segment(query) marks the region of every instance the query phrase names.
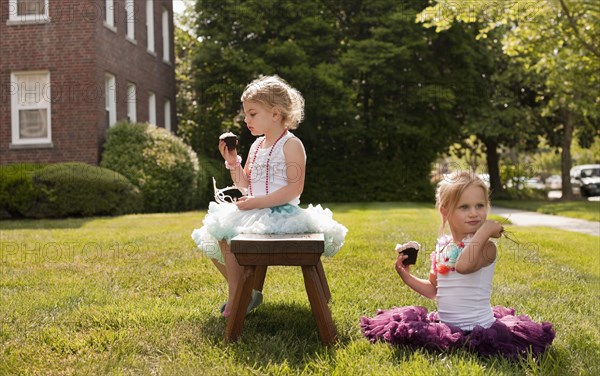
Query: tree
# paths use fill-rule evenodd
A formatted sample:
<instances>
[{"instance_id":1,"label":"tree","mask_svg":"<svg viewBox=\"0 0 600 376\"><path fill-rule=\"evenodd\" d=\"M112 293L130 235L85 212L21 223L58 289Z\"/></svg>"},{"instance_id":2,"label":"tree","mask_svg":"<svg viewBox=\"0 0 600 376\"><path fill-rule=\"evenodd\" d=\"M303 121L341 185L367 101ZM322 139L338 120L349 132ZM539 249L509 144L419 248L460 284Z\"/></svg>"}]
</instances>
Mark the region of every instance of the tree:
<instances>
[{"instance_id":1,"label":"tree","mask_svg":"<svg viewBox=\"0 0 600 376\"><path fill-rule=\"evenodd\" d=\"M178 134L189 144L199 143L200 133L203 130L197 125L198 111L197 100L198 94L194 87L192 78L195 76L195 67L192 63L193 52L200 47L200 42L192 35L187 31L176 25L174 32L175 60L175 71L177 91L177 104Z\"/></svg>"},{"instance_id":2,"label":"tree","mask_svg":"<svg viewBox=\"0 0 600 376\"><path fill-rule=\"evenodd\" d=\"M454 140L461 123L459 107L470 98L471 91L464 85L456 83L463 78L466 83L472 75L464 72L465 55L460 53L461 42L457 32L442 36L437 36L415 24L413 20L419 9L414 3L391 1L362 1L359 8L355 3L340 2L339 17L347 39L340 60L352 90L360 136L348 160L384 162L378 168L386 171L372 177L380 183L371 185L372 191L365 191L365 198L397 195L400 191L409 197L419 197L417 190L421 192L422 198L429 197L431 190L427 178L430 173L432 161ZM410 184L415 178L420 184Z\"/></svg>"},{"instance_id":3,"label":"tree","mask_svg":"<svg viewBox=\"0 0 600 376\"><path fill-rule=\"evenodd\" d=\"M222 131L228 129L240 134L240 154L245 155L253 138L239 116L241 108L240 97L245 85L260 75L278 74L303 93L306 98L306 120L296 132L303 140L309 156L309 170L314 175L320 164L315 163L323 158L330 158L350 148L350 139L337 136L345 132L352 134L353 105L350 99L350 91L345 85L338 59L340 36L334 15L319 1L305 2L300 8L295 2L266 3L253 1L200 1L196 2L193 31L201 40L201 44L193 51L193 65L195 69L192 79L197 97L196 127L191 128L189 140L196 151L209 157L220 158L214 142ZM318 185L326 179L320 178L308 179Z\"/></svg>"},{"instance_id":4,"label":"tree","mask_svg":"<svg viewBox=\"0 0 600 376\"><path fill-rule=\"evenodd\" d=\"M600 133L598 104L600 100L598 71L600 67L599 43L600 39L600 13L597 3L589 1L559 1L551 0L538 2L524 1L498 1L491 4L485 1L472 1L457 7L455 2L440 0L420 13L417 18L428 26L435 26L438 32L448 29L457 22L471 23L476 22L484 26L480 29L479 38L486 38L492 30L502 27L505 32L502 41L504 51L527 72L532 72L543 78L543 84L537 94L537 99L540 104L540 113L545 119L546 134L551 144L562 148L561 171L563 185L563 198L572 198L569 173L571 162L570 148L573 135L578 136L583 145L589 144L594 137Z\"/></svg>"},{"instance_id":5,"label":"tree","mask_svg":"<svg viewBox=\"0 0 600 376\"><path fill-rule=\"evenodd\" d=\"M478 40L483 46L479 52L482 57L483 63L480 68L482 79L478 91L479 95L485 99L479 105L472 108L467 120L465 129L466 135L475 135L483 144L490 181L492 196L496 198L503 198L505 195L500 176L500 156L498 151L500 147L513 148L518 146L520 149L530 151L537 147L542 125L536 111L540 105L535 100L535 96L540 84L539 77L535 74L525 72L521 65L513 63L510 58L502 52L499 37L492 37ZM528 166L520 166L518 170L530 172ZM496 32L490 32L494 34L501 34Z\"/></svg>"},{"instance_id":6,"label":"tree","mask_svg":"<svg viewBox=\"0 0 600 376\"><path fill-rule=\"evenodd\" d=\"M456 140L474 108L482 106L480 57L472 30L455 28L446 33L438 34L413 21L426 3L422 1L370 0L356 1L329 0L297 2L290 1L266 2L225 0L217 2L198 0L196 4L193 32L201 40L192 53L193 79L197 110L194 116L195 126L189 129L189 139L198 154L218 157L214 141L222 130L231 129L241 135L242 155L246 154L251 138L238 116L241 105L239 99L245 85L260 74L279 74L302 92L306 99L306 120L296 132L304 142L308 156L308 178L303 198L335 201L431 199L434 191L429 179L432 162Z\"/></svg>"},{"instance_id":7,"label":"tree","mask_svg":"<svg viewBox=\"0 0 600 376\"><path fill-rule=\"evenodd\" d=\"M197 33L203 40L201 48L196 51L194 63L198 68L198 74L194 76L202 114L210 125L219 129L232 128L240 130L245 138L251 137L236 117L241 108L240 97L246 84L261 74L279 74L308 97L306 123L298 131L307 132L322 125L333 117L348 111L343 102L348 93L341 81L341 72L335 64L338 42L332 16L317 2L308 2L298 8L294 2L262 3L251 1L229 1L220 2L208 1L198 1Z\"/></svg>"}]
</instances>

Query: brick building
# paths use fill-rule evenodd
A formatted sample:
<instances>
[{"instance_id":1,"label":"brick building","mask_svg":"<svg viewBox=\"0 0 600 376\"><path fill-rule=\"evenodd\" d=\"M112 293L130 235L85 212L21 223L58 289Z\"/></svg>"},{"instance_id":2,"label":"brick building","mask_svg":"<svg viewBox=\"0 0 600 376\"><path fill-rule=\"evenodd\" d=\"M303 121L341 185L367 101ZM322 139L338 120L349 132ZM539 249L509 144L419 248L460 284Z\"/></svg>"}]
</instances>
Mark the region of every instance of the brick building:
<instances>
[{"instance_id":1,"label":"brick building","mask_svg":"<svg viewBox=\"0 0 600 376\"><path fill-rule=\"evenodd\" d=\"M78 161L94 164L99 163L106 130L120 120L147 122L175 131L175 85L173 40L173 0L0 0L0 164L23 162L51 163L55 162Z\"/></svg>"}]
</instances>

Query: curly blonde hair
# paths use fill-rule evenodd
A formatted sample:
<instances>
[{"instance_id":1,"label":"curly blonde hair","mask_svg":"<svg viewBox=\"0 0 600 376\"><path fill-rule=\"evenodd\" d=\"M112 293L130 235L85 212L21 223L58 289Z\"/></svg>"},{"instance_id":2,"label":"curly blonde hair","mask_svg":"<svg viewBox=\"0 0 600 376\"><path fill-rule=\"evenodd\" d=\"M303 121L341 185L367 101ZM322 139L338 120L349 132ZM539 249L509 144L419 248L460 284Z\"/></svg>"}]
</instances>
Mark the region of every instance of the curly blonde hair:
<instances>
[{"instance_id":1,"label":"curly blonde hair","mask_svg":"<svg viewBox=\"0 0 600 376\"><path fill-rule=\"evenodd\" d=\"M276 75L271 76L264 76L253 81L247 85L241 97L242 102L248 101L261 103L271 109L277 107L281 113L284 126L289 129L296 129L300 123L304 118L304 99L299 91L290 86L285 80Z\"/></svg>"},{"instance_id":2,"label":"curly blonde hair","mask_svg":"<svg viewBox=\"0 0 600 376\"><path fill-rule=\"evenodd\" d=\"M443 207L450 216L457 206L463 192L469 187L473 185L483 189L485 198L485 204L488 210L490 209L489 189L482 179L474 173L469 171L457 171L445 176L438 184L436 191L436 207L438 211ZM440 234L442 234L448 220L442 216L442 223L439 230Z\"/></svg>"}]
</instances>

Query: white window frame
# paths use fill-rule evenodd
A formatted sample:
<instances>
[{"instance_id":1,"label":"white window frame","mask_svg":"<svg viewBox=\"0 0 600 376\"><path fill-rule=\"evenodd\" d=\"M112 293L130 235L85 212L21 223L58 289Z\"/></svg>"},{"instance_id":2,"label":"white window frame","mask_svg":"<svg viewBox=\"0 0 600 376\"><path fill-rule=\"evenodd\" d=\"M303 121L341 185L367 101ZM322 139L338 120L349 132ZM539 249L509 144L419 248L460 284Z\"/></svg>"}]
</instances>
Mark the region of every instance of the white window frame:
<instances>
[{"instance_id":1,"label":"white window frame","mask_svg":"<svg viewBox=\"0 0 600 376\"><path fill-rule=\"evenodd\" d=\"M11 121L12 145L19 145L51 144L52 137L51 114L51 98L50 71L22 71L20 72L11 72ZM21 138L20 131L20 111L25 110L39 110L46 110L46 120L47 128L46 137L28 138ZM44 75L47 77L45 81L37 83L35 89L27 88L24 82L21 82L23 76L33 76ZM22 95L35 95L36 103L24 103ZM22 89L26 89L24 93Z\"/></svg>"},{"instance_id":2,"label":"white window frame","mask_svg":"<svg viewBox=\"0 0 600 376\"><path fill-rule=\"evenodd\" d=\"M170 100L165 100L164 107L164 126L166 130L171 131L172 131L171 112L171 104Z\"/></svg>"},{"instance_id":3,"label":"white window frame","mask_svg":"<svg viewBox=\"0 0 600 376\"><path fill-rule=\"evenodd\" d=\"M113 29L116 29L115 22L115 4L114 0L105 0L104 15L105 13L104 20L105 26L107 26Z\"/></svg>"},{"instance_id":4,"label":"white window frame","mask_svg":"<svg viewBox=\"0 0 600 376\"><path fill-rule=\"evenodd\" d=\"M116 93L117 93L116 78L113 74L109 73L105 73L105 109L108 113L108 126L111 127L115 125L117 121L117 117L116 110L117 112Z\"/></svg>"},{"instance_id":5,"label":"white window frame","mask_svg":"<svg viewBox=\"0 0 600 376\"><path fill-rule=\"evenodd\" d=\"M135 42L135 7L134 0L125 0L126 25L126 37L131 40Z\"/></svg>"},{"instance_id":6,"label":"white window frame","mask_svg":"<svg viewBox=\"0 0 600 376\"><path fill-rule=\"evenodd\" d=\"M136 84L129 82L127 89L127 109L128 121L131 123L137 123L137 96L136 91L137 93Z\"/></svg>"},{"instance_id":7,"label":"white window frame","mask_svg":"<svg viewBox=\"0 0 600 376\"><path fill-rule=\"evenodd\" d=\"M27 1L25 0L9 0L9 18L6 24L34 23L45 23L50 22L49 11L49 0L44 0L44 12L42 13L31 15L18 15L18 5L19 1Z\"/></svg>"},{"instance_id":8,"label":"white window frame","mask_svg":"<svg viewBox=\"0 0 600 376\"><path fill-rule=\"evenodd\" d=\"M163 8L162 15L162 27L163 49L163 58L164 62L171 63L170 32L169 12L167 8Z\"/></svg>"},{"instance_id":9,"label":"white window frame","mask_svg":"<svg viewBox=\"0 0 600 376\"><path fill-rule=\"evenodd\" d=\"M149 92L148 103L148 123L155 125L156 125L157 114L156 113L156 94L153 92Z\"/></svg>"},{"instance_id":10,"label":"white window frame","mask_svg":"<svg viewBox=\"0 0 600 376\"><path fill-rule=\"evenodd\" d=\"M147 47L148 51L154 54L155 52L155 46L154 23L154 0L146 0L146 16L147 38Z\"/></svg>"}]
</instances>

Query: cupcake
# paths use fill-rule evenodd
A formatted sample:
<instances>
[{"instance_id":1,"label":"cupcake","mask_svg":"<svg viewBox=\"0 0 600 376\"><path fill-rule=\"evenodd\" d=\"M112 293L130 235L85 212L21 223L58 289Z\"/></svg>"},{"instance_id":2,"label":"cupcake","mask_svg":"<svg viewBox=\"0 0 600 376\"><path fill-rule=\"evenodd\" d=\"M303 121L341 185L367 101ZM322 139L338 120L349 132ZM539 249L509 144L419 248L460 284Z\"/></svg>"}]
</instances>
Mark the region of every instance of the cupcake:
<instances>
[{"instance_id":1,"label":"cupcake","mask_svg":"<svg viewBox=\"0 0 600 376\"><path fill-rule=\"evenodd\" d=\"M222 134L219 138L219 139L224 141L229 151L236 149L237 143L238 138L234 133L230 132L227 132Z\"/></svg>"},{"instance_id":2,"label":"cupcake","mask_svg":"<svg viewBox=\"0 0 600 376\"><path fill-rule=\"evenodd\" d=\"M409 257L403 261L404 265L411 265L416 263L417 257L418 252L420 248L420 244L414 241L409 241L408 243L402 244L397 244L395 249L397 253L401 253Z\"/></svg>"}]
</instances>

